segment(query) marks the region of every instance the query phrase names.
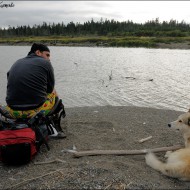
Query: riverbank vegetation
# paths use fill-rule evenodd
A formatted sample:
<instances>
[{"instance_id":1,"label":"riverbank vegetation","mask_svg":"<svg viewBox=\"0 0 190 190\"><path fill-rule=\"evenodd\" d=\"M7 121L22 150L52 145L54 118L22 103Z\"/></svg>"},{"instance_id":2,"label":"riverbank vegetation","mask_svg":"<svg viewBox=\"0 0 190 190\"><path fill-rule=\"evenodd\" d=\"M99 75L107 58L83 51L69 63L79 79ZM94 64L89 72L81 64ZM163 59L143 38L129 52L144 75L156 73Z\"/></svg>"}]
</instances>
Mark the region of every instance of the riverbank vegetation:
<instances>
[{"instance_id":1,"label":"riverbank vegetation","mask_svg":"<svg viewBox=\"0 0 190 190\"><path fill-rule=\"evenodd\" d=\"M50 45L73 45L96 46L137 47L157 47L161 43L167 44L174 43L190 43L190 25L183 21L179 22L175 20L171 20L168 22L164 21L161 23L157 17L155 20L148 21L143 24L135 23L131 21L120 22L112 20L101 20L96 22L92 19L93 20L83 23L83 24L71 22L65 25L64 23L52 24L48 24L44 21L42 25L26 26L21 26L4 28L0 28L0 43L13 45L20 44L29 44L35 42L41 42L46 43Z\"/></svg>"}]
</instances>

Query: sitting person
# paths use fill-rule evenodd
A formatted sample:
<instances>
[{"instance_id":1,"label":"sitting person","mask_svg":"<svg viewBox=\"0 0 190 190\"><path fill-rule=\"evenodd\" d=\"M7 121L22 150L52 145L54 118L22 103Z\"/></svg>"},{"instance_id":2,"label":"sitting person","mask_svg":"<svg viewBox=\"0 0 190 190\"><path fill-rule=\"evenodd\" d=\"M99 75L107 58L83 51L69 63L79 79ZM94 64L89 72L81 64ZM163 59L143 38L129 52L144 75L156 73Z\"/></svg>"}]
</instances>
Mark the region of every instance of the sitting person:
<instances>
[{"instance_id":1,"label":"sitting person","mask_svg":"<svg viewBox=\"0 0 190 190\"><path fill-rule=\"evenodd\" d=\"M10 69L7 74L7 88L6 101L7 105L6 108L13 118L30 118L43 109L46 116L49 114L53 108L58 97L58 96L54 88L55 84L54 71L50 61L50 51L47 45L34 43L32 46L30 51L27 56L23 58L18 60L14 63ZM62 106L62 107L64 111L64 106Z\"/></svg>"}]
</instances>

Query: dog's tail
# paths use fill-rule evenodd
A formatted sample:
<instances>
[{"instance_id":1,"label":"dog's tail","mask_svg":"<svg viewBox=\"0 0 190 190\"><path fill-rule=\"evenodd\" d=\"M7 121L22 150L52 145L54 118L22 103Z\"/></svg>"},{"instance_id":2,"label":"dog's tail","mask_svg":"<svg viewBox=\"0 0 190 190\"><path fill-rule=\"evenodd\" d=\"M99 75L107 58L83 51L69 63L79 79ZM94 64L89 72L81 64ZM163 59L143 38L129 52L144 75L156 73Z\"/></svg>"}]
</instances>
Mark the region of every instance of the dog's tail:
<instances>
[{"instance_id":1,"label":"dog's tail","mask_svg":"<svg viewBox=\"0 0 190 190\"><path fill-rule=\"evenodd\" d=\"M146 154L145 158L146 162L146 164L153 168L154 169L161 172L166 175L167 175L166 164L160 161L155 155L156 154L154 154L150 152L151 153Z\"/></svg>"},{"instance_id":2,"label":"dog's tail","mask_svg":"<svg viewBox=\"0 0 190 190\"><path fill-rule=\"evenodd\" d=\"M156 157L154 153L149 153L145 156L146 164L148 165L154 169L161 172L163 174L167 176L175 178L179 178L180 180L187 181L187 180L190 181L188 166L187 168L185 164L185 168L181 162L182 161L175 163L166 163L162 162Z\"/></svg>"}]
</instances>

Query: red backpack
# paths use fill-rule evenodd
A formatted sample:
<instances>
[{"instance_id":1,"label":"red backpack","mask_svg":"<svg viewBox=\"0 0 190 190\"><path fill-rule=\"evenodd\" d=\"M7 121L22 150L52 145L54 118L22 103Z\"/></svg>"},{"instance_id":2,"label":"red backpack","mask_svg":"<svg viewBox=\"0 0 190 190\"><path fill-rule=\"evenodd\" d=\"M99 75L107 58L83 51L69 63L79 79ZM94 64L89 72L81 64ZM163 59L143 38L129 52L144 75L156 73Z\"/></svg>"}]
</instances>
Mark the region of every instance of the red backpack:
<instances>
[{"instance_id":1,"label":"red backpack","mask_svg":"<svg viewBox=\"0 0 190 190\"><path fill-rule=\"evenodd\" d=\"M11 129L0 131L0 160L5 163L10 164L25 164L32 160L36 153L37 153L36 142L36 136L34 131L30 128L25 128L21 129Z\"/></svg>"},{"instance_id":2,"label":"red backpack","mask_svg":"<svg viewBox=\"0 0 190 190\"><path fill-rule=\"evenodd\" d=\"M39 112L37 115L32 118L28 120L24 121L22 121L5 118L3 120L1 115L0 122L0 161L1 161L6 164L13 165L18 165L25 164L31 161L39 150L41 145L45 144L49 151L49 147L47 143L48 137L48 131L47 126L43 121L43 114ZM1 106L0 108L0 113L2 113Z\"/></svg>"}]
</instances>

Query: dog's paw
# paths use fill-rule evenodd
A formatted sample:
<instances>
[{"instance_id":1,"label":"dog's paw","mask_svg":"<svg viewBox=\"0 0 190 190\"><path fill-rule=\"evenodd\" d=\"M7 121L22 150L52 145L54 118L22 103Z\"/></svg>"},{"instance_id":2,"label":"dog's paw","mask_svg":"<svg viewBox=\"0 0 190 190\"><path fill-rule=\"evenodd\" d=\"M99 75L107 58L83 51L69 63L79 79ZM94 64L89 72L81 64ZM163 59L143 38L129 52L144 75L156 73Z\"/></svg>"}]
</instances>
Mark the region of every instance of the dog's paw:
<instances>
[{"instance_id":1,"label":"dog's paw","mask_svg":"<svg viewBox=\"0 0 190 190\"><path fill-rule=\"evenodd\" d=\"M145 160L147 165L151 166L153 162L155 159L155 155L152 153L150 152L145 155Z\"/></svg>"},{"instance_id":2,"label":"dog's paw","mask_svg":"<svg viewBox=\"0 0 190 190\"><path fill-rule=\"evenodd\" d=\"M145 158L146 164L150 166L151 167L152 167L156 164L154 163L157 163L157 159L158 160L154 153L150 152L146 154Z\"/></svg>"},{"instance_id":3,"label":"dog's paw","mask_svg":"<svg viewBox=\"0 0 190 190\"><path fill-rule=\"evenodd\" d=\"M167 158L171 155L172 151L167 151L164 157Z\"/></svg>"}]
</instances>

